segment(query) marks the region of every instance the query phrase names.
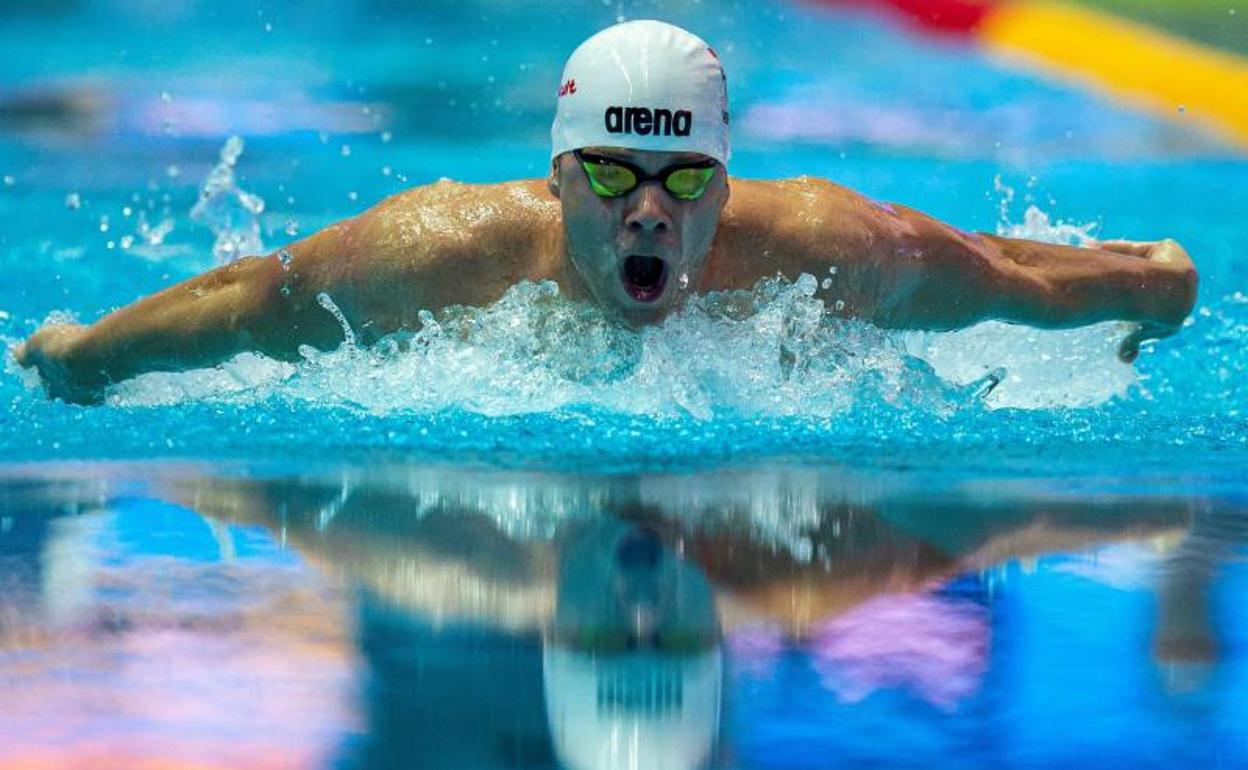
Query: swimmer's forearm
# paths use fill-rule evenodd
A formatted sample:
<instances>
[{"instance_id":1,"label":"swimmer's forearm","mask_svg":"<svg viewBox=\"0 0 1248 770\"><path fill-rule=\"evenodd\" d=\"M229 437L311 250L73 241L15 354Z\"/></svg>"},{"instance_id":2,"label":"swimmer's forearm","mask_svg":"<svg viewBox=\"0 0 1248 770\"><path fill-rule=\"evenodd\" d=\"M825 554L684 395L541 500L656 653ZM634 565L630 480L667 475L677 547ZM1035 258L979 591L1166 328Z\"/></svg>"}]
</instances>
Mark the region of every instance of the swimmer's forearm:
<instances>
[{"instance_id":1,"label":"swimmer's forearm","mask_svg":"<svg viewBox=\"0 0 1248 770\"><path fill-rule=\"evenodd\" d=\"M984 235L985 247L991 253L1000 290L996 293L990 316L1003 320L1050 328L1077 326L1111 320L1152 323L1177 326L1189 315L1196 298L1197 277L1189 259L1179 263L1161 263L1147 258L1094 248L1082 248L1003 238Z\"/></svg>"},{"instance_id":2,"label":"swimmer's forearm","mask_svg":"<svg viewBox=\"0 0 1248 770\"><path fill-rule=\"evenodd\" d=\"M299 298L282 297L275 257L243 259L168 288L114 312L84 330L67 359L75 377L83 387L102 387L150 371L176 371L214 365L244 351L255 351L286 360L295 357L299 343L331 345L336 325L322 309L319 313L301 312Z\"/></svg>"}]
</instances>

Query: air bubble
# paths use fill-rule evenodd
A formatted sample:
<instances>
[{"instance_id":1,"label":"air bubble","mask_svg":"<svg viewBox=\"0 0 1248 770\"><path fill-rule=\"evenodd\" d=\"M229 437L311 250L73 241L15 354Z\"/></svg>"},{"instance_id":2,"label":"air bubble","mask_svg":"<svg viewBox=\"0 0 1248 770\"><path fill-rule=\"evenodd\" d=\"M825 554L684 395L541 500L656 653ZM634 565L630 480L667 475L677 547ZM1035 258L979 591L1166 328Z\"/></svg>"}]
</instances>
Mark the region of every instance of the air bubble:
<instances>
[{"instance_id":1,"label":"air bubble","mask_svg":"<svg viewBox=\"0 0 1248 770\"><path fill-rule=\"evenodd\" d=\"M65 196L64 204L67 209L75 210L79 210L82 204L80 195L77 193L70 193Z\"/></svg>"},{"instance_id":2,"label":"air bubble","mask_svg":"<svg viewBox=\"0 0 1248 770\"><path fill-rule=\"evenodd\" d=\"M296 236L299 231L299 224L295 218L292 217L287 219L285 224L284 231L288 236Z\"/></svg>"},{"instance_id":3,"label":"air bubble","mask_svg":"<svg viewBox=\"0 0 1248 770\"><path fill-rule=\"evenodd\" d=\"M282 271L289 271L294 256L288 248L283 248L278 253L278 258Z\"/></svg>"}]
</instances>

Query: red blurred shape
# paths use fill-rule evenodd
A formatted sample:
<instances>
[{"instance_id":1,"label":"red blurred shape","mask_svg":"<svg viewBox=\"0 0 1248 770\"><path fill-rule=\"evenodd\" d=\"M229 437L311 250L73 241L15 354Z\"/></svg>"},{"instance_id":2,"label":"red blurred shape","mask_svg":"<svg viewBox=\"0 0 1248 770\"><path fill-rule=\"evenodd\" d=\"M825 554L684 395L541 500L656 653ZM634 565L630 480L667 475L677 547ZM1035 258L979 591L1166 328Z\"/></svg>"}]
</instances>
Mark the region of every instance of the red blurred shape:
<instances>
[{"instance_id":1,"label":"red blurred shape","mask_svg":"<svg viewBox=\"0 0 1248 770\"><path fill-rule=\"evenodd\" d=\"M943 33L968 34L974 31L991 8L1002 0L810 0L816 4L826 6L856 7L902 17L908 22L927 31Z\"/></svg>"}]
</instances>

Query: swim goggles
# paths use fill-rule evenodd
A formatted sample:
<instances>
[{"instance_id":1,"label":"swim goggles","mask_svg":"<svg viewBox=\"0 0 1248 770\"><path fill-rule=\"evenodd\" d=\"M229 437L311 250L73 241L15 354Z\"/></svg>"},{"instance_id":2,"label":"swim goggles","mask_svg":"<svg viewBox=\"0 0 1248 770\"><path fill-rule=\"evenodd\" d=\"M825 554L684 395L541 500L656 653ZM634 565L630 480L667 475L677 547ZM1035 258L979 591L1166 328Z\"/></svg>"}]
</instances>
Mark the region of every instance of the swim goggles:
<instances>
[{"instance_id":1,"label":"swim goggles","mask_svg":"<svg viewBox=\"0 0 1248 770\"><path fill-rule=\"evenodd\" d=\"M655 175L648 174L636 166L614 158L573 150L574 155L584 170L594 193L602 198L615 198L624 196L644 182L652 180L660 181L667 192L678 200L691 201L700 198L706 191L714 176L716 161L712 159L691 163L668 166Z\"/></svg>"}]
</instances>

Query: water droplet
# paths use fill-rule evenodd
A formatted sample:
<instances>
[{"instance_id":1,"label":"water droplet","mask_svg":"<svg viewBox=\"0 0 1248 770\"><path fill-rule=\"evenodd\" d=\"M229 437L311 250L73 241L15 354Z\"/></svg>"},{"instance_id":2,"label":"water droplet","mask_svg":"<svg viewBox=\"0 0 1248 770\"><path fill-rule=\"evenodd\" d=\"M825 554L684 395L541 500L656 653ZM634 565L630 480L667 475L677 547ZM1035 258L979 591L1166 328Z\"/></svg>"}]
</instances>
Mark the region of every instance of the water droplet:
<instances>
[{"instance_id":1,"label":"water droplet","mask_svg":"<svg viewBox=\"0 0 1248 770\"><path fill-rule=\"evenodd\" d=\"M391 131L383 131L380 138L383 143L389 143L393 137Z\"/></svg>"},{"instance_id":2,"label":"water droplet","mask_svg":"<svg viewBox=\"0 0 1248 770\"><path fill-rule=\"evenodd\" d=\"M271 33L273 29L273 26L271 22L266 22L264 25L264 31L267 33Z\"/></svg>"},{"instance_id":3,"label":"water droplet","mask_svg":"<svg viewBox=\"0 0 1248 770\"><path fill-rule=\"evenodd\" d=\"M169 178L174 179L178 178L180 175L180 168L176 165L169 165L166 169L166 174Z\"/></svg>"},{"instance_id":4,"label":"water droplet","mask_svg":"<svg viewBox=\"0 0 1248 770\"><path fill-rule=\"evenodd\" d=\"M131 235L124 235L120 240L120 245L122 249L129 249L132 245L134 241L134 237Z\"/></svg>"},{"instance_id":5,"label":"water droplet","mask_svg":"<svg viewBox=\"0 0 1248 770\"><path fill-rule=\"evenodd\" d=\"M291 289L290 289L289 285L283 284L279 290L280 294L285 297L289 297L291 293Z\"/></svg>"},{"instance_id":6,"label":"water droplet","mask_svg":"<svg viewBox=\"0 0 1248 770\"><path fill-rule=\"evenodd\" d=\"M3 184L8 187L12 187L16 184L16 180L14 176L10 175L5 175L3 178Z\"/></svg>"},{"instance_id":7,"label":"water droplet","mask_svg":"<svg viewBox=\"0 0 1248 770\"><path fill-rule=\"evenodd\" d=\"M283 248L278 253L279 262L283 271L287 271L290 269L290 265L293 259L293 255L288 248Z\"/></svg>"},{"instance_id":8,"label":"water droplet","mask_svg":"<svg viewBox=\"0 0 1248 770\"><path fill-rule=\"evenodd\" d=\"M842 300L837 300L834 304L834 309L839 312L845 310L846 303Z\"/></svg>"},{"instance_id":9,"label":"water droplet","mask_svg":"<svg viewBox=\"0 0 1248 770\"><path fill-rule=\"evenodd\" d=\"M168 90L160 92L160 98L163 102L167 103L171 103L173 99L172 95Z\"/></svg>"},{"instance_id":10,"label":"water droplet","mask_svg":"<svg viewBox=\"0 0 1248 770\"><path fill-rule=\"evenodd\" d=\"M340 149L340 153L342 157L350 157L351 153L351 147L347 144L343 144Z\"/></svg>"},{"instance_id":11,"label":"water droplet","mask_svg":"<svg viewBox=\"0 0 1248 770\"><path fill-rule=\"evenodd\" d=\"M105 215L100 218L99 225L99 232L105 233L109 231L110 227L109 218Z\"/></svg>"},{"instance_id":12,"label":"water droplet","mask_svg":"<svg viewBox=\"0 0 1248 770\"><path fill-rule=\"evenodd\" d=\"M836 275L838 271L837 265L833 265L829 267L828 271L830 275Z\"/></svg>"},{"instance_id":13,"label":"water droplet","mask_svg":"<svg viewBox=\"0 0 1248 770\"><path fill-rule=\"evenodd\" d=\"M764 249L762 253L763 258L768 259L772 256L772 254L770 250L769 250Z\"/></svg>"},{"instance_id":14,"label":"water droplet","mask_svg":"<svg viewBox=\"0 0 1248 770\"><path fill-rule=\"evenodd\" d=\"M287 219L284 230L285 233L290 236L296 236L299 231L299 226L297 220L293 217Z\"/></svg>"},{"instance_id":15,"label":"water droplet","mask_svg":"<svg viewBox=\"0 0 1248 770\"><path fill-rule=\"evenodd\" d=\"M122 208L123 217L128 217L132 216L133 212L132 208L128 206Z\"/></svg>"},{"instance_id":16,"label":"water droplet","mask_svg":"<svg viewBox=\"0 0 1248 770\"><path fill-rule=\"evenodd\" d=\"M380 173L384 176L389 176L392 174L392 170L390 166L383 166Z\"/></svg>"},{"instance_id":17,"label":"water droplet","mask_svg":"<svg viewBox=\"0 0 1248 770\"><path fill-rule=\"evenodd\" d=\"M353 202L358 200L358 193L354 191L349 191L347 197Z\"/></svg>"},{"instance_id":18,"label":"water droplet","mask_svg":"<svg viewBox=\"0 0 1248 770\"><path fill-rule=\"evenodd\" d=\"M115 241L109 239L106 243L106 249L111 250L115 249Z\"/></svg>"},{"instance_id":19,"label":"water droplet","mask_svg":"<svg viewBox=\"0 0 1248 770\"><path fill-rule=\"evenodd\" d=\"M79 194L75 192L76 193L70 193L65 196L64 203L67 209L76 210L81 209L82 202Z\"/></svg>"},{"instance_id":20,"label":"water droplet","mask_svg":"<svg viewBox=\"0 0 1248 770\"><path fill-rule=\"evenodd\" d=\"M820 285L822 289L826 290L831 288L832 284L832 280L829 278L824 278Z\"/></svg>"},{"instance_id":21,"label":"water droplet","mask_svg":"<svg viewBox=\"0 0 1248 770\"><path fill-rule=\"evenodd\" d=\"M686 273L681 273L678 279L679 288L683 290L688 288L690 281L690 276Z\"/></svg>"}]
</instances>

